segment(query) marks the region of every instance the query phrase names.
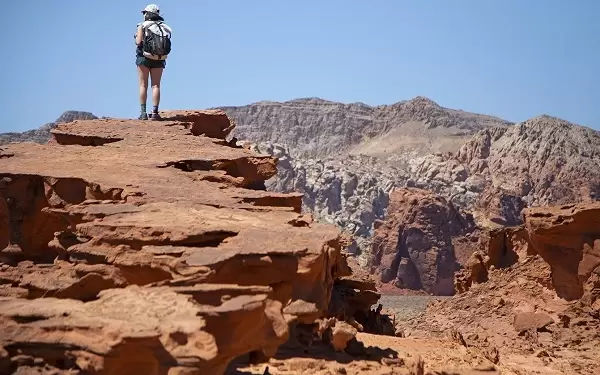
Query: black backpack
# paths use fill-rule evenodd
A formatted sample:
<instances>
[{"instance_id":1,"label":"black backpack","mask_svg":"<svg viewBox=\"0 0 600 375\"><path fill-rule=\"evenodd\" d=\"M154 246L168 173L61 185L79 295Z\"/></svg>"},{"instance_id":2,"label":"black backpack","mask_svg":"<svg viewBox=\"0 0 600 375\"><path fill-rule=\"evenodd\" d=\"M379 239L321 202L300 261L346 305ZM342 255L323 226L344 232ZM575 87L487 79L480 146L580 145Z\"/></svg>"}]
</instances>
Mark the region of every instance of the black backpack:
<instances>
[{"instance_id":1,"label":"black backpack","mask_svg":"<svg viewBox=\"0 0 600 375\"><path fill-rule=\"evenodd\" d=\"M150 30L151 25L145 28L144 29L144 37L143 48L144 56L157 59L156 57L161 60L165 59L171 50L171 33L162 26L164 22L154 22L159 32L158 34Z\"/></svg>"}]
</instances>

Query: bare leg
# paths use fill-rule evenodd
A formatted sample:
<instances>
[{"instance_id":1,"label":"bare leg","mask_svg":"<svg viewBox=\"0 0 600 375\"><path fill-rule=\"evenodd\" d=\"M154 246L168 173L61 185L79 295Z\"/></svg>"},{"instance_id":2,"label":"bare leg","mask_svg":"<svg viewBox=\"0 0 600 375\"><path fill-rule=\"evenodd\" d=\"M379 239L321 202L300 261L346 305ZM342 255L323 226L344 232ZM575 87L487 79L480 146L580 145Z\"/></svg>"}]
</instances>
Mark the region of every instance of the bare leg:
<instances>
[{"instance_id":1,"label":"bare leg","mask_svg":"<svg viewBox=\"0 0 600 375\"><path fill-rule=\"evenodd\" d=\"M162 75L164 69L162 68L153 68L150 70L152 89L152 97L153 105L155 106L159 106L160 102L160 86Z\"/></svg>"},{"instance_id":2,"label":"bare leg","mask_svg":"<svg viewBox=\"0 0 600 375\"><path fill-rule=\"evenodd\" d=\"M141 65L137 67L139 82L139 90L140 104L146 104L147 98L148 79L150 71L147 67Z\"/></svg>"}]
</instances>

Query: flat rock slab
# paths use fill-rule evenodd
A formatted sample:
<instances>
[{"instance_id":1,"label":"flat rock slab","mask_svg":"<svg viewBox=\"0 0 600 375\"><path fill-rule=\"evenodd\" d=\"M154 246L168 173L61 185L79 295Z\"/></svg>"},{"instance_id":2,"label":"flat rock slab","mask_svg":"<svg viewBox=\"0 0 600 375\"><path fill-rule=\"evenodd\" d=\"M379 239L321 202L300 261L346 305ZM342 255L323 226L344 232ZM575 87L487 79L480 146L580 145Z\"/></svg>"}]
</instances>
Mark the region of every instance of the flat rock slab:
<instances>
[{"instance_id":1,"label":"flat rock slab","mask_svg":"<svg viewBox=\"0 0 600 375\"><path fill-rule=\"evenodd\" d=\"M515 315L513 324L516 331L521 332L533 329L534 330L539 330L544 328L549 325L554 323L554 321L548 314L539 312L538 313L530 312L523 312Z\"/></svg>"}]
</instances>

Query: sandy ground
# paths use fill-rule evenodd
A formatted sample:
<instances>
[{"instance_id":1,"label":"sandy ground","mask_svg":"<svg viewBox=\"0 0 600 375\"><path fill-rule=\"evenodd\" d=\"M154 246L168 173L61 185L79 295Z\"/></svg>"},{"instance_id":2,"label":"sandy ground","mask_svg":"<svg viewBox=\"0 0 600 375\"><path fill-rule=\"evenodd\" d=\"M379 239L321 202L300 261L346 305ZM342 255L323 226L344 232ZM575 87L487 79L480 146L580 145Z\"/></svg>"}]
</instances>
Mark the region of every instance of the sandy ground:
<instances>
[{"instance_id":1,"label":"sandy ground","mask_svg":"<svg viewBox=\"0 0 600 375\"><path fill-rule=\"evenodd\" d=\"M345 353L337 353L327 347L320 345L310 347L304 350L282 350L267 363L258 365L248 365L240 362L231 368L228 374L271 374L275 375L308 374L324 375L329 374L419 374L419 367L423 368L425 374L499 374L495 365L476 350L465 347L450 340L438 339L422 339L404 338L358 333L357 338L366 348L366 354L361 356L351 356Z\"/></svg>"}]
</instances>

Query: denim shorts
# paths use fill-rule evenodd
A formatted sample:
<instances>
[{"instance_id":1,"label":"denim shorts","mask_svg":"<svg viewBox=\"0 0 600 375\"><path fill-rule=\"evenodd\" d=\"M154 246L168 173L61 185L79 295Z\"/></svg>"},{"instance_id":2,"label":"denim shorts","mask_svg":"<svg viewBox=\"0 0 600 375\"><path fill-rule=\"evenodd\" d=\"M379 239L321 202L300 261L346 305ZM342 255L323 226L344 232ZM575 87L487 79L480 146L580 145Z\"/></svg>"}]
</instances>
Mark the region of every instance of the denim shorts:
<instances>
[{"instance_id":1,"label":"denim shorts","mask_svg":"<svg viewBox=\"0 0 600 375\"><path fill-rule=\"evenodd\" d=\"M166 60L155 60L149 59L143 56L137 56L136 59L136 65L138 66L142 65L148 68L165 68L166 66Z\"/></svg>"}]
</instances>

